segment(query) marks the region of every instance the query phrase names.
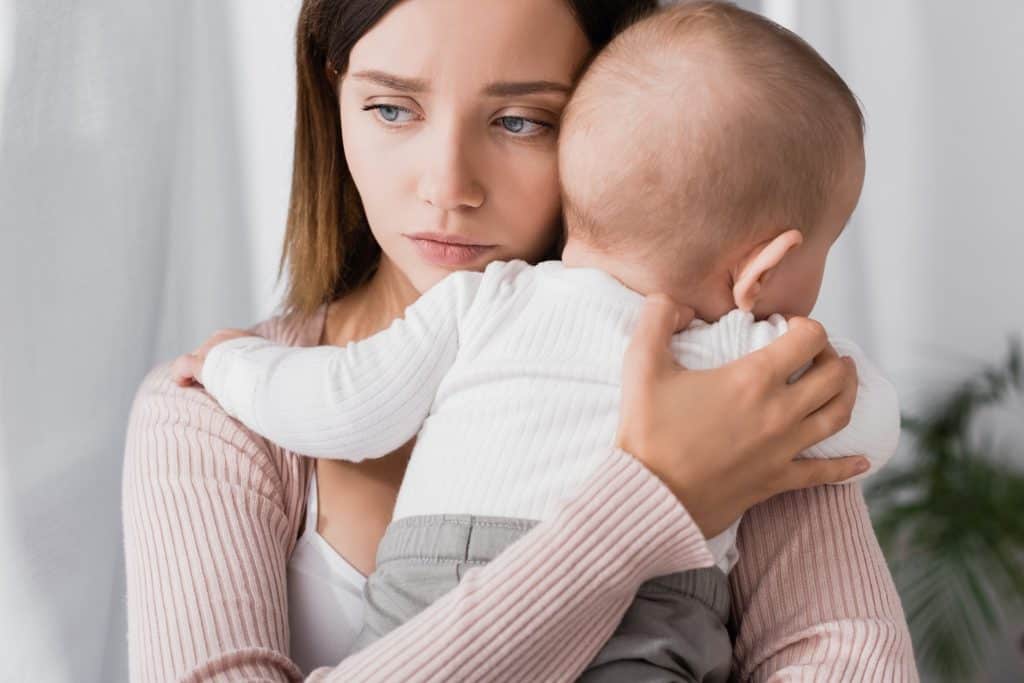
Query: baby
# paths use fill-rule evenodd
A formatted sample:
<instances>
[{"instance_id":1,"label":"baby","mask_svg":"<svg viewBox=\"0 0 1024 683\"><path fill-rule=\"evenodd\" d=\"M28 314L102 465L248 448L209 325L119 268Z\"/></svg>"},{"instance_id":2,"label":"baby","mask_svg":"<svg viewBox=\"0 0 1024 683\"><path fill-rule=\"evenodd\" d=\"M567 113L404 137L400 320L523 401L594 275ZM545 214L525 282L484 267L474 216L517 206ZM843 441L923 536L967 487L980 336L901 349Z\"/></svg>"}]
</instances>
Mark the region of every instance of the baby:
<instances>
[{"instance_id":1,"label":"baby","mask_svg":"<svg viewBox=\"0 0 1024 683\"><path fill-rule=\"evenodd\" d=\"M418 435L389 528L378 549L377 568L366 584L363 646L407 620L456 584L466 569L488 561L553 512L615 447L622 359L645 295L662 291L701 318L673 338L673 351L682 365L695 370L724 365L771 342L787 330L785 314L808 315L816 301L828 252L857 204L864 173L861 112L852 93L827 63L799 38L759 16L725 4L702 2L664 9L626 29L593 61L565 110L559 146L566 240L562 262L493 262L482 272L455 272L428 291L384 332L345 347L291 348L248 335L213 345L197 377L232 416L283 447L312 456L358 460L384 456ZM650 680L669 669L688 680L727 680L731 658L727 575L736 563L736 524L708 542L717 566L655 579L644 585L622 624L581 680ZM895 391L854 345L833 340L838 352L855 357L860 387L850 426L804 453L808 458L866 454L876 470L894 453L900 429Z\"/></svg>"}]
</instances>

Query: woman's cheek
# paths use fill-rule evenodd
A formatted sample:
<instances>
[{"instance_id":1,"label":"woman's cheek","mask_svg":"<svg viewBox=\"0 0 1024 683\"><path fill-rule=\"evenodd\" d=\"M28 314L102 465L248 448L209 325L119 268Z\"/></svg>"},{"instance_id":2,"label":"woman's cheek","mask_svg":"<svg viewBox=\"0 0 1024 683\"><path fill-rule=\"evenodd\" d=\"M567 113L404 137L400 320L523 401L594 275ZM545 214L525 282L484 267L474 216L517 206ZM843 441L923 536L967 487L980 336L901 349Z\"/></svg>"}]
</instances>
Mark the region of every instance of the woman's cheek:
<instances>
[{"instance_id":1,"label":"woman's cheek","mask_svg":"<svg viewBox=\"0 0 1024 683\"><path fill-rule=\"evenodd\" d=\"M514 204L518 206L517 215L513 217L520 230L518 242L524 254L519 257L535 260L545 253L555 238L555 230L560 218L561 206L560 193L556 157L553 153L536 161L524 175L521 183L522 195Z\"/></svg>"},{"instance_id":2,"label":"woman's cheek","mask_svg":"<svg viewBox=\"0 0 1024 683\"><path fill-rule=\"evenodd\" d=\"M408 159L402 164L403 157L399 154L394 140L369 126L353 125L345 149L346 162L368 220L378 240L383 243L381 232L398 229L404 225L401 213L409 204L409 197L413 196L415 188L403 172Z\"/></svg>"},{"instance_id":3,"label":"woman's cheek","mask_svg":"<svg viewBox=\"0 0 1024 683\"><path fill-rule=\"evenodd\" d=\"M367 131L361 121L356 117L347 116L342 114L342 129L345 161L349 172L361 194L365 194L367 189L365 181L370 175L374 157L371 151L373 144L373 131Z\"/></svg>"}]
</instances>

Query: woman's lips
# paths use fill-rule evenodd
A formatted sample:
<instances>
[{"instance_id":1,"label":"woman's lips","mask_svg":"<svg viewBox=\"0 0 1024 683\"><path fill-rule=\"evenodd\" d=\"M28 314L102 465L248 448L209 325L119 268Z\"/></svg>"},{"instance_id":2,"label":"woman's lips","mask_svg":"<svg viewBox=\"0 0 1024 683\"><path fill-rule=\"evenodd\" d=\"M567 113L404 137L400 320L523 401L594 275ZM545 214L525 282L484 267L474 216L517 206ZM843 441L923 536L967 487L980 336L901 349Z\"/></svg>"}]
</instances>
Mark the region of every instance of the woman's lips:
<instances>
[{"instance_id":1,"label":"woman's lips","mask_svg":"<svg viewBox=\"0 0 1024 683\"><path fill-rule=\"evenodd\" d=\"M422 257L436 265L447 266L466 266L479 260L482 256L495 249L495 245L489 245L467 244L444 241L434 238L429 238L412 235L406 235L415 245Z\"/></svg>"}]
</instances>

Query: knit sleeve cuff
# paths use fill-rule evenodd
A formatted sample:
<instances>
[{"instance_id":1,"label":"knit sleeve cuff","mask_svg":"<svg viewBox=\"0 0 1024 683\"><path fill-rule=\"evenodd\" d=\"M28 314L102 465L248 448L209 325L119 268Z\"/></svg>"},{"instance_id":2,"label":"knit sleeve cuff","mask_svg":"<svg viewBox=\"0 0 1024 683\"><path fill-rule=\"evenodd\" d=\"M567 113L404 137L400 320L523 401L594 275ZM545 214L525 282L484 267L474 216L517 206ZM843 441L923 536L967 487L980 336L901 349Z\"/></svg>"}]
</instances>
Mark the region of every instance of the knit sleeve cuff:
<instances>
[{"instance_id":1,"label":"knit sleeve cuff","mask_svg":"<svg viewBox=\"0 0 1024 683\"><path fill-rule=\"evenodd\" d=\"M255 427L253 397L262 378L259 366L250 360L250 354L259 349L274 345L270 340L253 336L236 338L218 344L209 351L202 367L200 380L206 391L218 401L226 412L250 427Z\"/></svg>"}]
</instances>

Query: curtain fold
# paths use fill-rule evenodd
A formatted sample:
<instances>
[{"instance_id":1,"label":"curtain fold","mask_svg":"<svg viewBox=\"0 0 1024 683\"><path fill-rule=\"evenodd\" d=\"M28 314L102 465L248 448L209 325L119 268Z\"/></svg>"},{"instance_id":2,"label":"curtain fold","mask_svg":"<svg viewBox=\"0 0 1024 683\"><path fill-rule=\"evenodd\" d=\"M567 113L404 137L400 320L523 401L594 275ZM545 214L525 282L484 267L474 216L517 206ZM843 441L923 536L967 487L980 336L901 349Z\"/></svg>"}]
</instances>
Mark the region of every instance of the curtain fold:
<instances>
[{"instance_id":1,"label":"curtain fold","mask_svg":"<svg viewBox=\"0 0 1024 683\"><path fill-rule=\"evenodd\" d=\"M71 4L48 0L3 0L4 38L0 128L0 421L0 599L1 680L66 681L127 681L123 564L119 495L124 433L132 395L145 372L157 362L193 346L216 327L245 325L253 320L248 227L240 168L236 76L227 8L220 3L127 3L102 0Z\"/></svg>"}]
</instances>

